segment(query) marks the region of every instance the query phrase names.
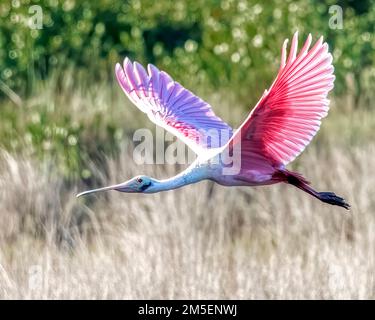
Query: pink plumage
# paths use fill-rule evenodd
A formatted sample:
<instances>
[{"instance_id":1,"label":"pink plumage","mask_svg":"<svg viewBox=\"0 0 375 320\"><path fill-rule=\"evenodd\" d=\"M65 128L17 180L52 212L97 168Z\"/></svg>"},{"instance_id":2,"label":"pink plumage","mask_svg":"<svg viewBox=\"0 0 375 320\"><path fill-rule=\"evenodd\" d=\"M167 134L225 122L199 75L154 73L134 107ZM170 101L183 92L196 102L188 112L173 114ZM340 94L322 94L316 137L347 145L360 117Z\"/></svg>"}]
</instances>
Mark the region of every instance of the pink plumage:
<instances>
[{"instance_id":1,"label":"pink plumage","mask_svg":"<svg viewBox=\"0 0 375 320\"><path fill-rule=\"evenodd\" d=\"M287 39L283 44L281 66L278 74L270 89L266 91L249 116L233 136L231 143L241 143L243 170L247 168L253 169L252 158L259 158L263 161L267 161L272 167L283 167L296 158L310 142L319 129L322 118L326 116L329 108L328 92L333 88L333 83L335 78L333 74L332 57L328 50L328 45L320 38L313 47L309 50L311 42L311 35L309 35L300 53L296 56L298 42L296 33L293 38L289 56L285 64Z\"/></svg>"},{"instance_id":2,"label":"pink plumage","mask_svg":"<svg viewBox=\"0 0 375 320\"><path fill-rule=\"evenodd\" d=\"M226 186L244 186L265 185L283 182L293 185L324 202L349 209L349 205L340 197L331 192L319 192L314 190L303 176L288 170L284 167L296 158L310 142L319 129L322 118L326 116L329 108L329 101L326 96L333 87L334 78L331 54L328 51L328 46L321 37L310 50L311 34L298 54L298 32L293 35L289 56L286 52L287 39L282 46L280 69L271 87L265 91L258 103L238 130L232 135L231 127L214 114L210 105L176 82L166 73L148 64L148 72L137 62L132 63L127 57L122 68L118 63L115 70L117 78L124 92L139 109L146 113L151 121L171 132L187 144L198 156L193 164L177 176L164 180L158 180L144 176L136 177L121 184L88 191L78 195L101 191L114 190L124 192L134 192L151 193L174 189L205 179L209 179ZM238 166L238 170L227 171L231 159L234 166Z\"/></svg>"},{"instance_id":3,"label":"pink plumage","mask_svg":"<svg viewBox=\"0 0 375 320\"><path fill-rule=\"evenodd\" d=\"M146 113L151 121L161 126L175 135L182 140L198 154L208 148L219 147L227 142L233 133L231 127L214 114L210 105L176 82L164 71L159 71L154 65L148 64L148 75L142 66L136 62L132 63L127 57L124 62L123 69L120 64L117 64L115 70L117 78L122 88L131 101L142 111ZM209 130L216 130L219 134L223 131L228 133L216 137L217 141L208 138Z\"/></svg>"}]
</instances>

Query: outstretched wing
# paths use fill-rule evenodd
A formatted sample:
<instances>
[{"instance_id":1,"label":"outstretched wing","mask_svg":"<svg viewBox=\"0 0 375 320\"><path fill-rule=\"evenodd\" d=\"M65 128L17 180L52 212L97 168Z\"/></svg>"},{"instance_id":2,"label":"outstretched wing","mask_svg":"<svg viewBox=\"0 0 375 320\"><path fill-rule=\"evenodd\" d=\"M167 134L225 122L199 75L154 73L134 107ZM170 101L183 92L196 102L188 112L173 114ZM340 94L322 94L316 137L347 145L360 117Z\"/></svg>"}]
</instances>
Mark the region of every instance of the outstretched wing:
<instances>
[{"instance_id":1,"label":"outstretched wing","mask_svg":"<svg viewBox=\"0 0 375 320\"><path fill-rule=\"evenodd\" d=\"M133 63L127 58L125 58L123 68L117 63L115 70L118 81L123 90L130 100L142 111L147 114L150 120L156 124L164 128L176 136L189 146L193 151L199 154L207 149L222 146L229 140L232 135L232 128L213 113L210 105L176 82L165 71L159 71L154 65L148 64L148 74L138 62Z\"/></svg>"},{"instance_id":2,"label":"outstretched wing","mask_svg":"<svg viewBox=\"0 0 375 320\"><path fill-rule=\"evenodd\" d=\"M297 31L293 37L289 55L286 61L286 52L287 40L285 40L282 50L280 70L274 82L268 91L266 90L262 97L240 128L235 132L229 145L241 142L241 154L242 166L251 166L258 161L259 166L264 160L273 166L284 166L296 158L310 142L319 129L322 118L326 116L329 108L328 92L333 88L334 79L332 61L332 56L328 51L328 44L323 42L322 36L309 51L311 36L310 34L300 52L296 57L297 50L298 34Z\"/></svg>"}]
</instances>

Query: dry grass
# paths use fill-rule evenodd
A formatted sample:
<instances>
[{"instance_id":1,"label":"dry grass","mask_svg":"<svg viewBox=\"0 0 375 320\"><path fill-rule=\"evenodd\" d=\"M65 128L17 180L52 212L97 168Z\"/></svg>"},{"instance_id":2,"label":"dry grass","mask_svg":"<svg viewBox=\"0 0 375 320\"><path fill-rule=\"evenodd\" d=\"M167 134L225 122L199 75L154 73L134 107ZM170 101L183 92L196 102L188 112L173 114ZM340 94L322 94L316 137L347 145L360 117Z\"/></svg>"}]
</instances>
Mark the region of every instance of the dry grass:
<instances>
[{"instance_id":1,"label":"dry grass","mask_svg":"<svg viewBox=\"0 0 375 320\"><path fill-rule=\"evenodd\" d=\"M292 187L285 185L256 188L227 188L204 182L174 191L151 195L127 195L114 192L77 200L75 194L85 188L78 182L71 184L55 173L56 162L52 162L51 151L46 150L44 160L36 159L32 145L24 142L24 134L19 132L23 152L8 153L0 148L0 298L85 298L312 298L375 298L375 201L373 195L375 191L374 161L375 155L374 134L375 119L373 110L351 111L333 104L332 111L313 143L293 165L294 169L304 174L318 190L333 191L346 198L353 207L350 212L320 202ZM48 81L17 111L18 129L22 130L33 121L33 116L48 108L50 124L57 123L67 115L84 126L81 144L96 144L102 130L99 126L95 137L90 130L97 117L104 119L103 124L111 123L131 134L135 128L151 125L144 116L127 102L120 89L104 83L79 88L66 72L65 86L58 95L54 81ZM122 181L136 174L145 173L159 178L169 176L182 169L169 166L152 166L136 167L130 153L124 151L118 160L107 158L109 176L103 166L92 169L100 186ZM229 99L219 94L208 98L218 113L236 128L247 113ZM12 126L9 122L8 127L0 130L4 136Z\"/></svg>"},{"instance_id":2,"label":"dry grass","mask_svg":"<svg viewBox=\"0 0 375 320\"><path fill-rule=\"evenodd\" d=\"M0 161L0 298L85 298L258 298L375 298L375 201L373 197L375 186L374 167L375 145L352 146L349 150L329 143L324 151L311 146L297 163L298 170L306 175L317 189L334 191L347 198L352 207L350 212L321 203L296 189L285 185L256 188L225 188L214 184L211 196L210 183L204 182L174 191L151 195L127 195L114 192L84 200L76 200L74 196L79 187L68 187L51 174L48 166L42 166L28 159L2 152ZM120 181L142 171L159 177L173 174L178 169L149 166L144 168L135 167L130 156L124 153L119 162L109 159L110 179L102 184Z\"/></svg>"}]
</instances>

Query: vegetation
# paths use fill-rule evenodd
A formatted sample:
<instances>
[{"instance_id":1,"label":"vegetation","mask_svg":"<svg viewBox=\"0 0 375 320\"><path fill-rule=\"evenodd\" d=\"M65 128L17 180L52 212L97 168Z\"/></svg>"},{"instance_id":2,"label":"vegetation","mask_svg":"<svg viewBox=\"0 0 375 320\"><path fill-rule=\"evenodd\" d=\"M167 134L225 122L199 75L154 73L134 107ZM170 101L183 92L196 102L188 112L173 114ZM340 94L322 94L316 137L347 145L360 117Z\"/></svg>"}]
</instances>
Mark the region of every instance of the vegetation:
<instances>
[{"instance_id":1,"label":"vegetation","mask_svg":"<svg viewBox=\"0 0 375 320\"><path fill-rule=\"evenodd\" d=\"M355 298L375 298L374 270L374 195L375 113L373 108L375 71L374 36L375 6L372 1L280 1L274 1L272 6L255 1L170 1L158 0L99 1L13 0L0 5L0 298ZM352 206L350 213L321 203L285 185L268 188L226 188L206 182L171 192L146 196L111 193L77 200L75 194L83 189L122 181L136 174L145 173L158 177L167 177L182 169L171 166L136 166L131 156L134 130L141 127L155 128L126 98L116 82L113 70L115 63L128 56L145 64L150 62L167 71L178 81L211 103L216 113L235 127L239 125L276 75L282 41L299 29L301 42L310 31L315 39L321 34L327 39L332 51L337 79L331 97L331 110L312 144L292 165L293 169L304 173L318 190L332 190L345 197ZM30 6L37 4L43 9L43 28L34 30L25 25ZM343 8L343 29L331 29L329 7L338 4Z\"/></svg>"},{"instance_id":2,"label":"vegetation","mask_svg":"<svg viewBox=\"0 0 375 320\"><path fill-rule=\"evenodd\" d=\"M30 151L41 158L53 154L61 175L74 178L78 176L85 179L89 178L88 159L101 159L103 154L117 154L124 136L131 133L115 114L122 112L122 102L117 99L120 90L115 82L113 72L114 64L127 55L144 63L153 63L166 70L179 81L199 94L208 97L215 91L221 94L230 92L231 102L246 111L258 100L264 89L270 85L278 68L280 49L283 40L299 29L301 42L310 31L315 39L320 35L324 35L332 48L337 79L334 94L339 97L351 97L350 107L356 106L369 107L374 93L371 84L375 79L375 40L374 35L375 5L369 1L356 2L344 1L339 3L343 11L343 29L331 29L329 25L335 12L330 12L330 6L337 3L328 1L276 1L273 6L266 6L256 1L167 1L133 0L116 2L104 0L94 2L43 0L34 3L27 0L14 0L0 4L0 96L4 99L1 107L0 146L17 151L28 145ZM82 102L79 107L89 113L90 117L75 118L73 114L78 112L69 108L71 96L81 95ZM29 24L35 22L30 7L36 4L42 8L42 29L31 29ZM99 103L91 99L93 90L103 90L109 94ZM61 96L68 99L61 102Z\"/></svg>"},{"instance_id":3,"label":"vegetation","mask_svg":"<svg viewBox=\"0 0 375 320\"><path fill-rule=\"evenodd\" d=\"M304 173L319 190L332 190L346 197L352 208L348 214L341 208L325 205L287 185L253 188L226 188L205 182L174 191L151 195L125 195L114 192L100 195L95 203L77 201L75 195L82 185L67 186L61 178L51 173L50 166L42 165L22 156L12 156L3 153L0 163L0 298L155 298L271 298L306 299L375 298L374 270L375 266L374 246L375 240L374 199L375 183L373 174L374 144L362 142L356 146L336 144L337 132L331 131L332 136L320 147L315 143L300 157L296 169ZM141 172L160 177L171 176L179 170L168 166L157 167L153 166L137 167L128 153L123 151L119 160L108 159L109 176L105 179L101 166L95 168L102 178L100 185L118 182ZM338 111L326 120L339 118ZM359 124L362 119L353 118Z\"/></svg>"},{"instance_id":4,"label":"vegetation","mask_svg":"<svg viewBox=\"0 0 375 320\"><path fill-rule=\"evenodd\" d=\"M167 1L138 0L118 1L76 1L40 0L34 3L29 0L14 0L0 4L0 57L1 79L9 86L23 92L32 89L34 77L45 78L54 70L71 64L88 72L88 76L99 76L108 72L105 66L112 70L114 63L127 55L144 63L155 63L183 81L198 83L211 88L228 87L242 94L242 98L248 100L249 88L259 94L272 78L279 58L280 43L298 29L303 39L309 31L315 36L324 35L333 48L337 79L336 93L341 93L347 85L345 77L352 73L359 82L358 91L367 73L373 79L375 75L374 58L375 41L374 36L375 4L369 0L359 2L347 0L337 1L306 0L302 1L274 1L272 7L253 0L244 1L190 0L173 2ZM32 30L27 23L33 15L28 11L32 4L39 4L43 11L43 25L41 30ZM335 23L335 11L330 12L331 5L339 5L343 11L342 29L331 29L329 23L331 17Z\"/></svg>"}]
</instances>

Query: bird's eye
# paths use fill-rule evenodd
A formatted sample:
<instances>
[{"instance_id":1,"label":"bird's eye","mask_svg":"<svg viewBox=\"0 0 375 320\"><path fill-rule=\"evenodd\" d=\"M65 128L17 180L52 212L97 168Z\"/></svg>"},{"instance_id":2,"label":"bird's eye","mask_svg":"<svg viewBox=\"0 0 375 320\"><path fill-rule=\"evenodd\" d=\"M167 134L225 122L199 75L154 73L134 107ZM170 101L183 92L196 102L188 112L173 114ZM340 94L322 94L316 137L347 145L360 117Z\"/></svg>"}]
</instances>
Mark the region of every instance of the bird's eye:
<instances>
[{"instance_id":1,"label":"bird's eye","mask_svg":"<svg viewBox=\"0 0 375 320\"><path fill-rule=\"evenodd\" d=\"M138 183L142 183L143 181L143 179L139 178L137 180Z\"/></svg>"}]
</instances>

